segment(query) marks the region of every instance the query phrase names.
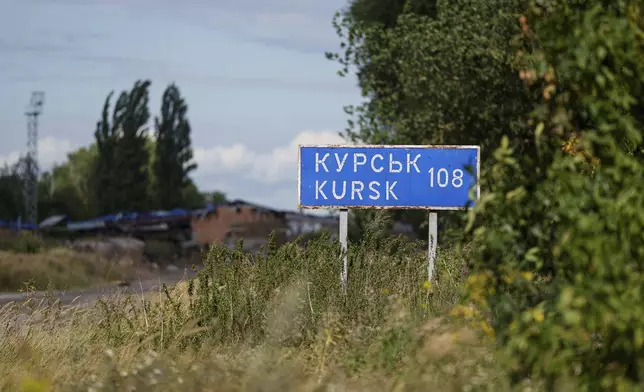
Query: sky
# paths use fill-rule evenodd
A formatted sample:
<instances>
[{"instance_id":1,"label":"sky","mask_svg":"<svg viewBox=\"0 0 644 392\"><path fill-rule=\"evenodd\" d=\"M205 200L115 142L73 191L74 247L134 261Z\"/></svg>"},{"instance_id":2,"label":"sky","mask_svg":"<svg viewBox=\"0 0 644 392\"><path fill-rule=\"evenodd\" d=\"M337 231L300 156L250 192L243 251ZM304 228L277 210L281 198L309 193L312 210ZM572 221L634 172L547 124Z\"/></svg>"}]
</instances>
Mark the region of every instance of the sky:
<instances>
[{"instance_id":1,"label":"sky","mask_svg":"<svg viewBox=\"0 0 644 392\"><path fill-rule=\"evenodd\" d=\"M340 42L332 25L333 14L344 6L346 0L75 0L0 0L0 163L16 161L26 150L26 119L24 114L32 91L45 91L45 104L39 123L39 157L42 171L64 161L67 153L90 143L107 94L129 89L137 79L151 79L150 110L154 116L159 112L161 95L169 83L176 83L187 101L197 170L192 175L202 191L223 191L231 198L239 198L280 209L294 210L297 206L297 144L342 143L347 117L342 106L360 103L361 96L354 77L342 78L337 75L340 65L324 58L325 51L338 51Z\"/></svg>"}]
</instances>

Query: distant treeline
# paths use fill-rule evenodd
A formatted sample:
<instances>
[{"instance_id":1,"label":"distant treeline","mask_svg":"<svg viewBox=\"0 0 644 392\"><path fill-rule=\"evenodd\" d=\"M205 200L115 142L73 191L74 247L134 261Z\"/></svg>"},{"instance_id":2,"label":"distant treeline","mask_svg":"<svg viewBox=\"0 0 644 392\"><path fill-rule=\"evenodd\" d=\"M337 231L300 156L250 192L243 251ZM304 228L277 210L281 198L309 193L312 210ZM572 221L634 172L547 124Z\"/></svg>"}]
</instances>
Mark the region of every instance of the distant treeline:
<instances>
[{"instance_id":1,"label":"distant treeline","mask_svg":"<svg viewBox=\"0 0 644 392\"><path fill-rule=\"evenodd\" d=\"M71 219L87 219L95 216L126 211L146 211L158 209L189 208L200 208L207 202L225 201L225 195L219 192L201 193L189 175L198 167L193 159L190 122L187 115L188 107L177 86L171 83L163 93L159 114L154 119L152 133L149 128L150 112L148 107L150 80L138 80L129 91L122 91L112 107L113 91L108 94L94 132L94 142L90 145L69 153L65 162L41 173L38 183L38 207L40 220L55 214L65 214ZM23 186L28 157L11 164L6 163L0 169L0 219L14 221L25 214Z\"/></svg>"}]
</instances>

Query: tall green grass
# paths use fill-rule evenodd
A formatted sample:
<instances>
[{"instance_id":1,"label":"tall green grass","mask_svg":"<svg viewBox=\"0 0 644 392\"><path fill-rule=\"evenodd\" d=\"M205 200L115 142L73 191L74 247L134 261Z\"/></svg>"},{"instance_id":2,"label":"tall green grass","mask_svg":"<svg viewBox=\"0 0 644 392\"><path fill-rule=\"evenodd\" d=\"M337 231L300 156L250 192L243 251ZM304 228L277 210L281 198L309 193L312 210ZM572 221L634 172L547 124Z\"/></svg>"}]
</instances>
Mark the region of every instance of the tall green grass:
<instances>
[{"instance_id":1,"label":"tall green grass","mask_svg":"<svg viewBox=\"0 0 644 392\"><path fill-rule=\"evenodd\" d=\"M0 311L0 385L7 391L27 390L116 391L293 391L350 390L373 391L480 390L501 391L507 388L503 374L494 361L490 344L482 335L450 319L446 312L460 300L461 268L468 250L439 250L436 281L427 283L427 259L424 244L401 238L388 238L371 229L360 243L349 244L349 286L345 295L340 284L340 246L326 235L306 243L291 243L278 247L271 242L262 256L214 245L195 279L151 293L101 300L95 307L67 309L50 302L29 310L15 306Z\"/></svg>"}]
</instances>

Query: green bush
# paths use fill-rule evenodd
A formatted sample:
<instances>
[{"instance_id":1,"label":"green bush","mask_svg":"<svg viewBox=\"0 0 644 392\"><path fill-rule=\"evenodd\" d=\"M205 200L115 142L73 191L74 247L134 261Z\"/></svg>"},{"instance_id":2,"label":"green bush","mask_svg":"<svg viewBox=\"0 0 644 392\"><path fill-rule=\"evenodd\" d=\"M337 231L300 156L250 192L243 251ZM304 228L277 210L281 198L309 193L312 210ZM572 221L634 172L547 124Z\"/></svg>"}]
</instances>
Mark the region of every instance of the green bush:
<instances>
[{"instance_id":1,"label":"green bush","mask_svg":"<svg viewBox=\"0 0 644 392\"><path fill-rule=\"evenodd\" d=\"M270 339L276 339L290 345L311 343L323 318L331 312L339 315L342 324L348 326L361 324L375 327L389 318L392 298L400 302L400 308L409 309L414 319L421 321L430 316L442 313L458 301L460 274L463 258L452 250L441 254L437 270L438 276L431 288L427 281L426 251L417 243L403 237L382 239L376 234L368 234L362 242L349 244L348 259L349 266L347 295L343 295L340 280L341 264L338 241L330 241L328 234L324 233L303 247L296 241L277 247L272 236L265 256L242 251L240 242L235 250L222 245L213 245L196 277L189 282L188 291L190 306L187 311L179 307L166 309L168 320L164 325L165 342L172 341L173 331L177 333L191 320L206 331L200 332L198 341L214 339L225 344L244 342L252 344ZM120 328L108 327L114 341L120 342L134 324L126 323ZM119 313L126 312L121 304L117 304L108 311ZM113 330L124 330L123 334L114 334ZM177 300L168 292L168 300ZM148 308L148 312L161 311Z\"/></svg>"},{"instance_id":2,"label":"green bush","mask_svg":"<svg viewBox=\"0 0 644 392\"><path fill-rule=\"evenodd\" d=\"M176 259L180 253L180 249L176 243L170 241L154 240L145 240L143 253L147 260L164 265L170 263Z\"/></svg>"},{"instance_id":3,"label":"green bush","mask_svg":"<svg viewBox=\"0 0 644 392\"><path fill-rule=\"evenodd\" d=\"M132 268L115 263L98 255L82 252L78 252L61 247L44 249L37 253L15 252L6 252L0 251L0 292L9 291L16 291L24 289L31 290L44 290L51 288L59 290L87 288L94 285L116 280L129 279L133 274Z\"/></svg>"},{"instance_id":4,"label":"green bush","mask_svg":"<svg viewBox=\"0 0 644 392\"><path fill-rule=\"evenodd\" d=\"M39 236L27 231L20 231L17 236L4 239L2 245L1 249L21 253L38 253L42 250L43 246L43 240Z\"/></svg>"},{"instance_id":5,"label":"green bush","mask_svg":"<svg viewBox=\"0 0 644 392\"><path fill-rule=\"evenodd\" d=\"M371 309L376 313L370 315L372 319L386 317L381 312L388 297L384 290L400 295L411 308L421 309L421 305L426 299L410 294L420 292L416 289L422 286L424 277L423 258L404 248L407 244L391 242L378 248L369 249L360 245L352 246L349 255L349 292L347 297L341 296L339 243L329 240L327 235L311 241L304 250L294 243L268 250L267 257L257 256L252 262L245 253L221 246L213 247L193 292L195 296L193 311L198 319L225 340L238 339L263 340L266 330L264 315L269 301L276 291L287 288L292 291L283 300L296 302L294 313L287 322L297 326L289 338L297 342L308 339L306 331L311 331L320 322L319 317L328 309L336 309L345 317L356 317L358 309ZM403 247L398 254L406 256L390 258L399 248ZM343 319L345 323L356 320Z\"/></svg>"},{"instance_id":6,"label":"green bush","mask_svg":"<svg viewBox=\"0 0 644 392\"><path fill-rule=\"evenodd\" d=\"M469 299L477 303L482 316L490 323L508 367L516 381L534 376L544 377L550 391L574 379L574 385L583 390L630 390L644 383L644 205L644 37L641 14L644 2L585 0L577 1L551 0L539 2L522 22L524 34L521 43L521 75L534 97L535 106L531 118L537 151L516 155L506 137L494 153L496 163L485 172L480 203L471 213L469 230L478 245L470 266L477 272L470 279Z\"/></svg>"},{"instance_id":7,"label":"green bush","mask_svg":"<svg viewBox=\"0 0 644 392\"><path fill-rule=\"evenodd\" d=\"M426 252L423 246L404 237L392 238L371 227L361 241L349 244L349 264L348 291L343 293L340 283L341 262L338 242L323 234L302 247L297 241L277 246L273 235L264 256L242 251L241 242L234 250L222 245L213 246L196 277L180 288L166 288L158 301L146 299L142 307L136 296L100 302L103 312L92 340L106 343L115 350L107 360L106 370L101 369L92 383L82 379L77 390L87 390L89 386L98 391L123 390L132 385L138 390L154 390L156 384L166 390L202 389L214 383L222 390L310 390L305 385L317 385L316 390L346 383L353 390L392 390L403 386L406 391L432 390L439 385L448 390L506 390L507 383L490 352L488 342L479 340L477 335L441 316L459 300L461 283L459 273L467 253L441 249L437 263L437 279L431 286L426 280ZM119 363L118 355L140 353L135 362ZM285 381L292 372L298 372L303 379ZM287 377L278 386L271 383L277 377ZM197 371L193 364L202 364L204 373ZM261 380L259 389L247 385ZM362 387L356 384L361 380L367 381ZM153 358L145 353L153 350Z\"/></svg>"}]
</instances>

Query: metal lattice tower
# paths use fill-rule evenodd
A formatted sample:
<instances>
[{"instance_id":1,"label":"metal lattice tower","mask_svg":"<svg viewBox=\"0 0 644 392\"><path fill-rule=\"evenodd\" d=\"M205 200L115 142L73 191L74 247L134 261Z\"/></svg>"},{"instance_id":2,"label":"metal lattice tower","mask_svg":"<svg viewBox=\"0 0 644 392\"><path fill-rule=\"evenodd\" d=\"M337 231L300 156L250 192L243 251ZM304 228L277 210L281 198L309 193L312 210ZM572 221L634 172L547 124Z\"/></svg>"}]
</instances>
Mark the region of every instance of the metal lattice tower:
<instances>
[{"instance_id":1,"label":"metal lattice tower","mask_svg":"<svg viewBox=\"0 0 644 392\"><path fill-rule=\"evenodd\" d=\"M42 114L42 110L44 102L44 92L36 91L32 93L29 106L25 114L27 117L27 156L25 160L24 177L24 185L26 217L26 223L34 224L38 224L38 196L37 192L39 175L38 154L38 117Z\"/></svg>"}]
</instances>

